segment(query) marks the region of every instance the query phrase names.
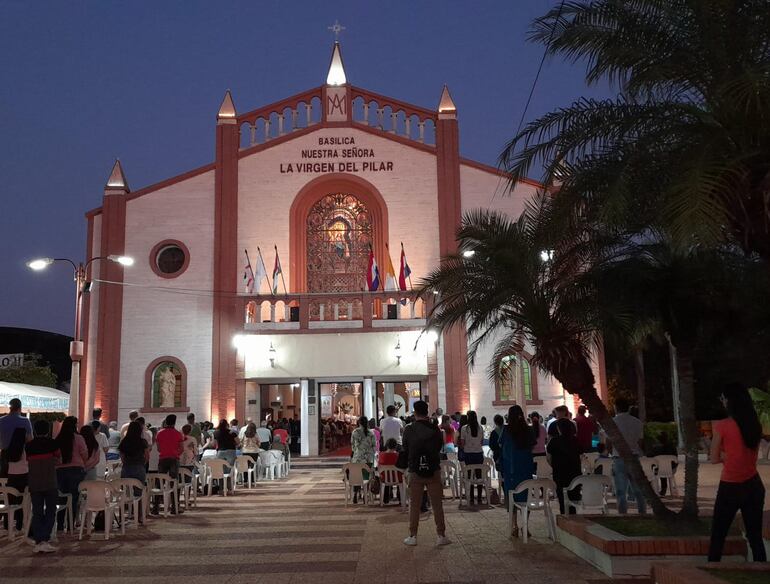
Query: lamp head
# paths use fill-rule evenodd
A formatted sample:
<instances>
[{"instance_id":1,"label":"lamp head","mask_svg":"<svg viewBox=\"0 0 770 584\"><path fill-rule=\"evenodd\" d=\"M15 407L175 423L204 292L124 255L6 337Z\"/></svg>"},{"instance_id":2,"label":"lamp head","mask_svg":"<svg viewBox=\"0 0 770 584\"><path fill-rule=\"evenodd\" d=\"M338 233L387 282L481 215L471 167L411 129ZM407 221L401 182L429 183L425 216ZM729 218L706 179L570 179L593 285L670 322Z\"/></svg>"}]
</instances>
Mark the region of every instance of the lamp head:
<instances>
[{"instance_id":1,"label":"lamp head","mask_svg":"<svg viewBox=\"0 0 770 584\"><path fill-rule=\"evenodd\" d=\"M131 256L113 255L108 255L108 259L115 262L127 267L134 265L134 260Z\"/></svg>"},{"instance_id":2,"label":"lamp head","mask_svg":"<svg viewBox=\"0 0 770 584\"><path fill-rule=\"evenodd\" d=\"M27 267L35 271L40 271L45 269L55 261L51 258L39 258L26 262Z\"/></svg>"}]
</instances>

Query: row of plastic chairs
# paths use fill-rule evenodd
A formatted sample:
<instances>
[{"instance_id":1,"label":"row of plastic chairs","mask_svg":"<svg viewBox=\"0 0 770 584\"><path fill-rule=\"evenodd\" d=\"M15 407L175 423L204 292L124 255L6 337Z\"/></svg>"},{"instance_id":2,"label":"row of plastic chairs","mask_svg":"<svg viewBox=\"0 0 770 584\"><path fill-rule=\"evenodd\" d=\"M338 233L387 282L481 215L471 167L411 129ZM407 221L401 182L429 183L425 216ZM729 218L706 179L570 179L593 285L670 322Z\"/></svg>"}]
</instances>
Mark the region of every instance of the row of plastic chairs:
<instances>
[{"instance_id":1,"label":"row of plastic chairs","mask_svg":"<svg viewBox=\"0 0 770 584\"><path fill-rule=\"evenodd\" d=\"M7 536L10 541L14 540L16 535L15 528L15 516L17 512L22 513L22 534L28 534L31 522L32 512L31 496L27 489L21 492L14 488L7 486L7 479L0 479L0 519L5 515L8 527ZM64 513L64 532L73 530L72 495L59 492L58 496L56 514ZM56 523L52 531L54 537L56 530Z\"/></svg>"},{"instance_id":2,"label":"row of plastic chairs","mask_svg":"<svg viewBox=\"0 0 770 584\"><path fill-rule=\"evenodd\" d=\"M214 481L221 481L223 493L226 497L228 490L233 493L239 484L244 484L250 489L260 480L274 480L287 477L290 470L290 460L285 459L284 454L278 450L261 451L256 461L249 455L238 455L231 467L226 460L214 458L205 458L196 466L201 477L201 485L209 497L212 493Z\"/></svg>"},{"instance_id":3,"label":"row of plastic chairs","mask_svg":"<svg viewBox=\"0 0 770 584\"><path fill-rule=\"evenodd\" d=\"M679 461L678 457L674 455L661 455L654 457L640 457L639 461L645 474L657 492L661 491L661 479L666 479L669 486L669 493L673 496L678 495L678 486L676 478L677 465ZM586 453L581 456L581 468L584 475L599 474L612 478L613 474L613 458L600 457L598 453Z\"/></svg>"}]
</instances>

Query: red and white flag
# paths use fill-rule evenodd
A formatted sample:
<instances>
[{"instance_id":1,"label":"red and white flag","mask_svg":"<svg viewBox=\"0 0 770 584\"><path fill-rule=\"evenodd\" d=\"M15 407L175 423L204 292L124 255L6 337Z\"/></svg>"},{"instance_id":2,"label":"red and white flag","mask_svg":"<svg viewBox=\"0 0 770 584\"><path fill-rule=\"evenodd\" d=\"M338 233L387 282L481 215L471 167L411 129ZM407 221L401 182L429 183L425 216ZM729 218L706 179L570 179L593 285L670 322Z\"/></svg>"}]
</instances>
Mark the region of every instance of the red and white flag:
<instances>
[{"instance_id":1,"label":"red and white flag","mask_svg":"<svg viewBox=\"0 0 770 584\"><path fill-rule=\"evenodd\" d=\"M246 293L252 294L254 290L254 283L255 281L254 274L247 251L245 249L245 261L243 277L244 284Z\"/></svg>"},{"instance_id":2,"label":"red and white flag","mask_svg":"<svg viewBox=\"0 0 770 584\"><path fill-rule=\"evenodd\" d=\"M275 248L275 260L273 273L272 278L272 293L275 295L278 291L278 277L282 275L282 271L277 246Z\"/></svg>"}]
</instances>

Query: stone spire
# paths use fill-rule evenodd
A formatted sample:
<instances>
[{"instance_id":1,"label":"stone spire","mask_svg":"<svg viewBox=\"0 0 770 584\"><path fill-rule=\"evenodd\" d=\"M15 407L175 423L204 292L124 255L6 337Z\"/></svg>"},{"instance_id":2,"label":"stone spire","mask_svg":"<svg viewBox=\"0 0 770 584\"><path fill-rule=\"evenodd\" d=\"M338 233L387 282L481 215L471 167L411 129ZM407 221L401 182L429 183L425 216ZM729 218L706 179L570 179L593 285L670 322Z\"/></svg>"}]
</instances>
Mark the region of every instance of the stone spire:
<instances>
[{"instance_id":1,"label":"stone spire","mask_svg":"<svg viewBox=\"0 0 770 584\"><path fill-rule=\"evenodd\" d=\"M129 187L119 159L116 159L109 177L105 186L105 191L118 192L129 192Z\"/></svg>"},{"instance_id":2,"label":"stone spire","mask_svg":"<svg viewBox=\"0 0 770 584\"><path fill-rule=\"evenodd\" d=\"M443 88L440 100L438 107L439 119L456 119L457 109L446 84L445 84Z\"/></svg>"},{"instance_id":3,"label":"stone spire","mask_svg":"<svg viewBox=\"0 0 770 584\"><path fill-rule=\"evenodd\" d=\"M326 84L330 86L341 86L346 84L347 82L342 59L340 45L338 41L335 41L332 55L328 73L327 75Z\"/></svg>"},{"instance_id":4,"label":"stone spire","mask_svg":"<svg viewBox=\"0 0 770 584\"><path fill-rule=\"evenodd\" d=\"M229 88L225 94L217 115L217 120L218 124L232 124L236 123L236 118L237 114Z\"/></svg>"}]
</instances>

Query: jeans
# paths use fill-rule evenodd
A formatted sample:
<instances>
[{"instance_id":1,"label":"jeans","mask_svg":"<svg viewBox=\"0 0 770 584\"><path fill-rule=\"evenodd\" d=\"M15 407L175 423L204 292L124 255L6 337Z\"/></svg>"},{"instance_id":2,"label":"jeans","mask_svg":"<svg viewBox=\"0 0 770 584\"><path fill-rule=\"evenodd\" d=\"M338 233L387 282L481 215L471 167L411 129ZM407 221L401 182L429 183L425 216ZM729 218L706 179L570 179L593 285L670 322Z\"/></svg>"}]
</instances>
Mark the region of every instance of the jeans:
<instances>
[{"instance_id":1,"label":"jeans","mask_svg":"<svg viewBox=\"0 0 770 584\"><path fill-rule=\"evenodd\" d=\"M56 519L56 510L58 499L58 489L53 489L45 491L31 492L32 512L32 522L31 526L32 530L33 538L36 544L49 541Z\"/></svg>"},{"instance_id":2,"label":"jeans","mask_svg":"<svg viewBox=\"0 0 770 584\"><path fill-rule=\"evenodd\" d=\"M639 513L646 514L646 501L639 487L632 481L625 468L625 463L622 458L617 457L613 459L614 485L618 511L621 514L627 514L627 492L630 488L634 496Z\"/></svg>"},{"instance_id":3,"label":"jeans","mask_svg":"<svg viewBox=\"0 0 770 584\"><path fill-rule=\"evenodd\" d=\"M751 548L754 561L766 562L766 555L762 534L762 523L765 489L758 474L743 483L735 483L720 481L714 507L711 538L709 548L708 561L720 561L726 537L737 511L741 511L747 539Z\"/></svg>"},{"instance_id":4,"label":"jeans","mask_svg":"<svg viewBox=\"0 0 770 584\"><path fill-rule=\"evenodd\" d=\"M236 450L218 450L216 458L225 460L227 462L228 466L233 467L235 463L236 454ZM268 448L265 450L269 450L269 446Z\"/></svg>"},{"instance_id":5,"label":"jeans","mask_svg":"<svg viewBox=\"0 0 770 584\"><path fill-rule=\"evenodd\" d=\"M445 523L443 509L443 486L441 480L441 471L435 471L432 477L421 477L414 473L409 473L409 484L408 488L410 505L409 514L409 522L410 536L416 536L418 531L419 523L419 519L424 490L428 490L427 491L433 511L437 534L440 536L445 536Z\"/></svg>"},{"instance_id":6,"label":"jeans","mask_svg":"<svg viewBox=\"0 0 770 584\"><path fill-rule=\"evenodd\" d=\"M58 490L65 494L70 494L72 497L72 505L73 517L76 521L78 517L79 487L85 475L85 471L83 467L66 467L57 469L57 474ZM59 521L59 528L63 530L63 516Z\"/></svg>"},{"instance_id":7,"label":"jeans","mask_svg":"<svg viewBox=\"0 0 770 584\"><path fill-rule=\"evenodd\" d=\"M161 458L158 463L158 473L166 473L174 480L178 478L179 462L179 458ZM160 496L155 496L153 503L153 509L157 514ZM170 500L171 512L176 514L176 510L173 497Z\"/></svg>"}]
</instances>

